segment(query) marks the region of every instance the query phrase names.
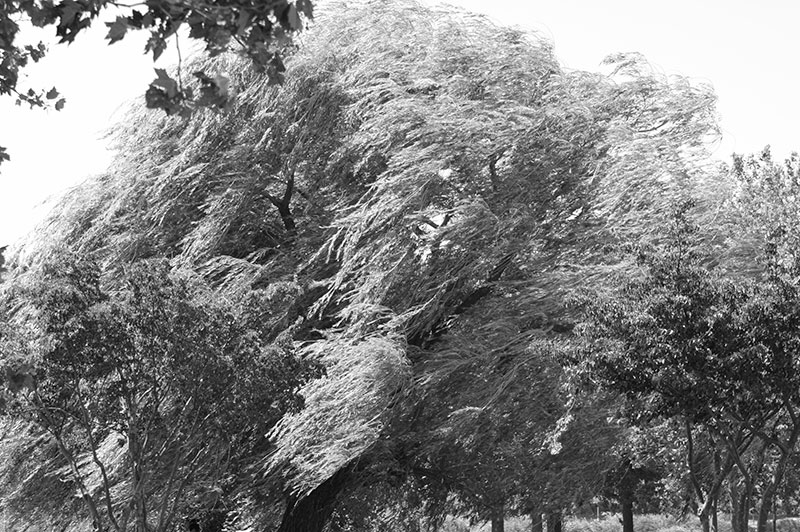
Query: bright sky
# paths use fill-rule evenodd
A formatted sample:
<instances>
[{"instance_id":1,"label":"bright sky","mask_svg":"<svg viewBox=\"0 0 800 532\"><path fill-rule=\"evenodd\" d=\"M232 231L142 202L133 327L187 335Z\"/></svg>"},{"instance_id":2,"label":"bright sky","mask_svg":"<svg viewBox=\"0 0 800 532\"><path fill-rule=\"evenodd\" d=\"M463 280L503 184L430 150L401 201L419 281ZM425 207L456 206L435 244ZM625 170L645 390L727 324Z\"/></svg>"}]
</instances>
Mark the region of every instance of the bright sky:
<instances>
[{"instance_id":1,"label":"bright sky","mask_svg":"<svg viewBox=\"0 0 800 532\"><path fill-rule=\"evenodd\" d=\"M800 3L772 0L758 3L742 0L674 0L670 2L643 2L639 0L549 0L450 0L454 4L486 14L499 23L533 29L554 42L556 55L566 68L597 70L602 59L610 53L637 51L645 55L655 67L667 74L679 74L713 85L719 97L718 107L724 138L715 155L723 159L733 152L754 152L771 143L774 155L782 157L799 148L798 128L800 124L800 70L796 68L796 55L800 49L800 32L796 31L800 14ZM102 137L122 103L142 96L153 76L152 59L142 54L144 37L133 35L110 47L102 40L106 29L99 26L67 48L54 45L45 60L28 70L30 86L46 88L56 86L67 99L66 109L57 113L15 107L11 98L0 99L0 146L5 146L13 159L0 167L0 244L9 243L25 234L44 213L43 201L88 176L102 171L111 159ZM174 50L159 66L175 60Z\"/></svg>"}]
</instances>

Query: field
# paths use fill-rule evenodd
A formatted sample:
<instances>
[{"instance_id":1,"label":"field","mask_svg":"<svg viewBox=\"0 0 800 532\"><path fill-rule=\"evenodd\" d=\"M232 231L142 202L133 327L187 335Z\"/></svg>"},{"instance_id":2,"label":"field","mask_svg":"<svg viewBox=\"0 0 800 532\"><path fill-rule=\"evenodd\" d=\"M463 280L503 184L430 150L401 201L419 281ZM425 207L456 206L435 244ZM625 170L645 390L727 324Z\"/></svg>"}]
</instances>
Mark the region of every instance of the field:
<instances>
[{"instance_id":1,"label":"field","mask_svg":"<svg viewBox=\"0 0 800 532\"><path fill-rule=\"evenodd\" d=\"M699 521L695 516L688 516L684 519L658 514L634 515L634 532L699 532L701 528ZM621 532L621 523L619 515L606 515L600 519L566 518L564 532ZM489 522L470 526L468 520L459 518L449 518L441 529L444 532L490 532L491 528ZM526 517L512 517L505 520L505 532L530 532L530 520ZM774 532L800 532L800 518L787 518L777 518L775 525ZM718 518L718 532L731 532L729 515L720 514ZM751 521L750 526L751 532L755 530L756 521ZM767 528L768 532L774 531L771 520Z\"/></svg>"},{"instance_id":2,"label":"field","mask_svg":"<svg viewBox=\"0 0 800 532\"><path fill-rule=\"evenodd\" d=\"M700 524L696 517L688 516L682 520L674 517L656 514L634 515L634 532L696 532L700 530ZM565 523L564 532L619 532L621 528L621 523L618 515L608 515L599 520L595 519L568 518ZM441 532L489 532L491 528L489 523L485 523L471 526L466 519L453 518L447 520ZM505 520L505 532L530 532L530 520L526 517L512 517ZM719 522L719 532L730 532L730 527L727 515L720 515ZM778 531L783 532L790 532L789 528L779 526Z\"/></svg>"}]
</instances>

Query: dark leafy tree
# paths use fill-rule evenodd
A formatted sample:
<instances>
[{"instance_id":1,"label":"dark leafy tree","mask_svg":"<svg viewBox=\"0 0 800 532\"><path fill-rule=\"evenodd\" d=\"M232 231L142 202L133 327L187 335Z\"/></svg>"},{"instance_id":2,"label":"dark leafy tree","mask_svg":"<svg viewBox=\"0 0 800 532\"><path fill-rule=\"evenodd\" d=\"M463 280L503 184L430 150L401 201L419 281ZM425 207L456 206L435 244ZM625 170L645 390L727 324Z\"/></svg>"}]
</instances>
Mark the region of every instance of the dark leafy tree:
<instances>
[{"instance_id":1,"label":"dark leafy tree","mask_svg":"<svg viewBox=\"0 0 800 532\"><path fill-rule=\"evenodd\" d=\"M122 279L124 286L111 292L101 287L99 270L91 263L62 255L29 271L10 283L12 306L2 340L2 363L6 388L6 414L25 418L46 430L55 443L97 529L171 531L177 515L186 511L188 495L203 480L206 491L219 489L219 483L241 455L265 445L264 435L285 412L300 408L299 386L311 375L309 366L296 359L290 344L280 340L268 345L225 301L216 300L190 279L169 272L165 262L136 263Z\"/></svg>"},{"instance_id":2,"label":"dark leafy tree","mask_svg":"<svg viewBox=\"0 0 800 532\"><path fill-rule=\"evenodd\" d=\"M764 531L775 492L794 453L800 430L797 417L798 387L795 344L800 336L794 316L800 307L791 269L775 261L775 251L767 251L766 277L758 284L721 278L702 264L702 253L693 240L694 230L683 209L679 209L667 247L642 254L643 275L615 294L588 306L588 333L595 354L593 368L606 385L627 395L643 418L663 417L680 419L687 427L687 465L693 486L700 492L692 444L695 428L700 426L712 437L719 452L720 463L699 514L704 527L708 529L711 510L726 477L735 467L750 492L757 483L760 492L758 529ZM760 482L760 460L751 461L746 457L766 451L777 454L765 482Z\"/></svg>"}]
</instances>

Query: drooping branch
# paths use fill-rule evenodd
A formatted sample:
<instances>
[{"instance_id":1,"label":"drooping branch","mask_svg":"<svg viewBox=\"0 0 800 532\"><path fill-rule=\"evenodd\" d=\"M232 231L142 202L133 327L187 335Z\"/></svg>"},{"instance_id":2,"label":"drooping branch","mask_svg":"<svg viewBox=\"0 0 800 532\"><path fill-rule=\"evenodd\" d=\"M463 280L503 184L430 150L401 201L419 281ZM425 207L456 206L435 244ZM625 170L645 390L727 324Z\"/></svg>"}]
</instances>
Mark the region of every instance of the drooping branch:
<instances>
[{"instance_id":1,"label":"drooping branch","mask_svg":"<svg viewBox=\"0 0 800 532\"><path fill-rule=\"evenodd\" d=\"M455 310L456 315L462 314L478 303L481 299L490 293L493 283L497 282L515 257L516 253L512 252L502 257L489 274L483 284L466 297Z\"/></svg>"},{"instance_id":2,"label":"drooping branch","mask_svg":"<svg viewBox=\"0 0 800 532\"><path fill-rule=\"evenodd\" d=\"M409 344L419 346L430 342L439 337L448 329L448 325L454 317L464 314L490 293L495 282L497 282L516 256L516 252L511 252L501 258L492 270L491 270L483 283L461 301L452 313L443 315L439 319L430 329L428 333L409 338Z\"/></svg>"},{"instance_id":3,"label":"drooping branch","mask_svg":"<svg viewBox=\"0 0 800 532\"><path fill-rule=\"evenodd\" d=\"M269 193L264 194L266 197L278 210L285 228L287 232L293 235L297 232L295 220L291 212L291 201L294 190L294 170L292 170L286 182L286 187L284 193L280 199Z\"/></svg>"}]
</instances>

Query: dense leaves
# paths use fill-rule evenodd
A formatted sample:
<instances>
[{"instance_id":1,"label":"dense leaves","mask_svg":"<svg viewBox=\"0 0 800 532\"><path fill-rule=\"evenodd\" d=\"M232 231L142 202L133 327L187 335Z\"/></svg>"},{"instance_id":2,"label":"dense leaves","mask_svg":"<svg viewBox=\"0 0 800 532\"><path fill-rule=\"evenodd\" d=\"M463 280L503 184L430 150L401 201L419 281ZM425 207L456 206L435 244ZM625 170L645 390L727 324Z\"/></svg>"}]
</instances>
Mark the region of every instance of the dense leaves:
<instances>
[{"instance_id":1,"label":"dense leaves","mask_svg":"<svg viewBox=\"0 0 800 532\"><path fill-rule=\"evenodd\" d=\"M643 270L641 277L626 284L619 293L588 303L587 337L591 344L593 372L607 387L625 394L630 400L630 415L636 420L650 420L658 417L679 419L686 424L689 472L695 475L691 440L696 426L704 429L715 444L721 465L717 466L710 496L716 496L723 480L734 464L749 486L759 482L762 461L751 462L745 455L752 450L761 455L770 448L781 457L761 487L759 529L764 528L774 492L793 453L800 429L796 410L800 404L797 346L800 341L800 296L795 281L797 277L794 262L787 266L774 245L766 248L765 274L760 283L725 278L703 265L702 256L685 208L678 209L666 246L641 252L640 260Z\"/></svg>"},{"instance_id":2,"label":"dense leaves","mask_svg":"<svg viewBox=\"0 0 800 532\"><path fill-rule=\"evenodd\" d=\"M7 287L15 301L3 339L2 365L5 375L7 412L19 414L50 432L67 464L72 480L80 489L96 526L126 531L128 522L140 529L169 530L175 518L187 504L187 492L199 478L211 483L204 490L220 489L215 485L241 456L264 446L264 435L284 413L300 408L299 386L312 375L313 368L295 358L291 345L280 340L271 345L262 343L260 331L247 328L246 322L230 305L213 297L194 281L169 272L165 262L136 263L124 277L122 289L109 293L100 284L100 272L92 263L64 255L22 275ZM125 464L117 463L118 455L125 455Z\"/></svg>"},{"instance_id":3,"label":"dense leaves","mask_svg":"<svg viewBox=\"0 0 800 532\"><path fill-rule=\"evenodd\" d=\"M65 101L54 87L48 91L18 87L21 73L28 64L42 59L47 51L45 44L19 44L21 28L28 24L37 27L54 29L60 44L68 44L105 14L116 13L114 21L105 23L109 30L106 37L111 45L124 39L128 31L147 31L150 35L144 50L156 60L165 50L171 37L177 39L182 26L188 27L190 38L204 41L208 54L214 57L233 48L250 59L256 71L265 73L271 84L283 82L285 68L279 50L287 45L290 34L303 28L303 18L310 20L313 16L313 6L311 0L253 2L240 0L222 2L215 0L191 1L150 0L146 3L128 4L105 0L7 0L0 4L0 95L14 95L18 104L24 103L34 107L54 106L57 111L64 107ZM224 108L228 103L227 78L212 77L202 72L194 73L200 84L195 88L183 85L180 69L175 79L161 69L145 94L147 107L162 109L169 114L189 115L196 107ZM0 147L0 163L9 156Z\"/></svg>"},{"instance_id":4,"label":"dense leaves","mask_svg":"<svg viewBox=\"0 0 800 532\"><path fill-rule=\"evenodd\" d=\"M191 69L230 71L229 91L239 94L226 113L197 112L186 121L133 109L116 131L118 155L110 171L71 191L22 254L21 263L38 264L61 246L97 259L104 283L120 284L129 265L145 258L169 258L171 267L195 272L219 299L240 301L262 342L291 345L302 359L323 364L326 374L303 385L304 409L283 415L270 434L274 452L249 457L260 477L281 483L280 498L247 493L230 505L259 509L258 517L242 517L241 529L268 517L276 502L283 516L268 522L282 531L320 531L331 518L337 523L379 523L383 528L426 514L436 524L448 511L481 518L507 511L551 510L589 496L616 465L606 458L626 432L613 396L577 389L574 369L559 367L570 338L576 313L563 304L568 293L609 282L612 273L630 271L631 263L618 251L625 240L659 240L676 200L699 194L698 211L715 202L720 180L704 180L704 141L716 134L712 91L681 79L660 77L637 55L610 58L611 77L561 70L547 41L458 12L433 11L411 2L375 3L356 10L332 4L298 49L286 58L287 80L282 86L230 54L196 63ZM159 72L158 88L170 99L182 90ZM217 97L208 78L197 78L207 84L209 102ZM604 406L595 412L589 406L600 397Z\"/></svg>"}]
</instances>

